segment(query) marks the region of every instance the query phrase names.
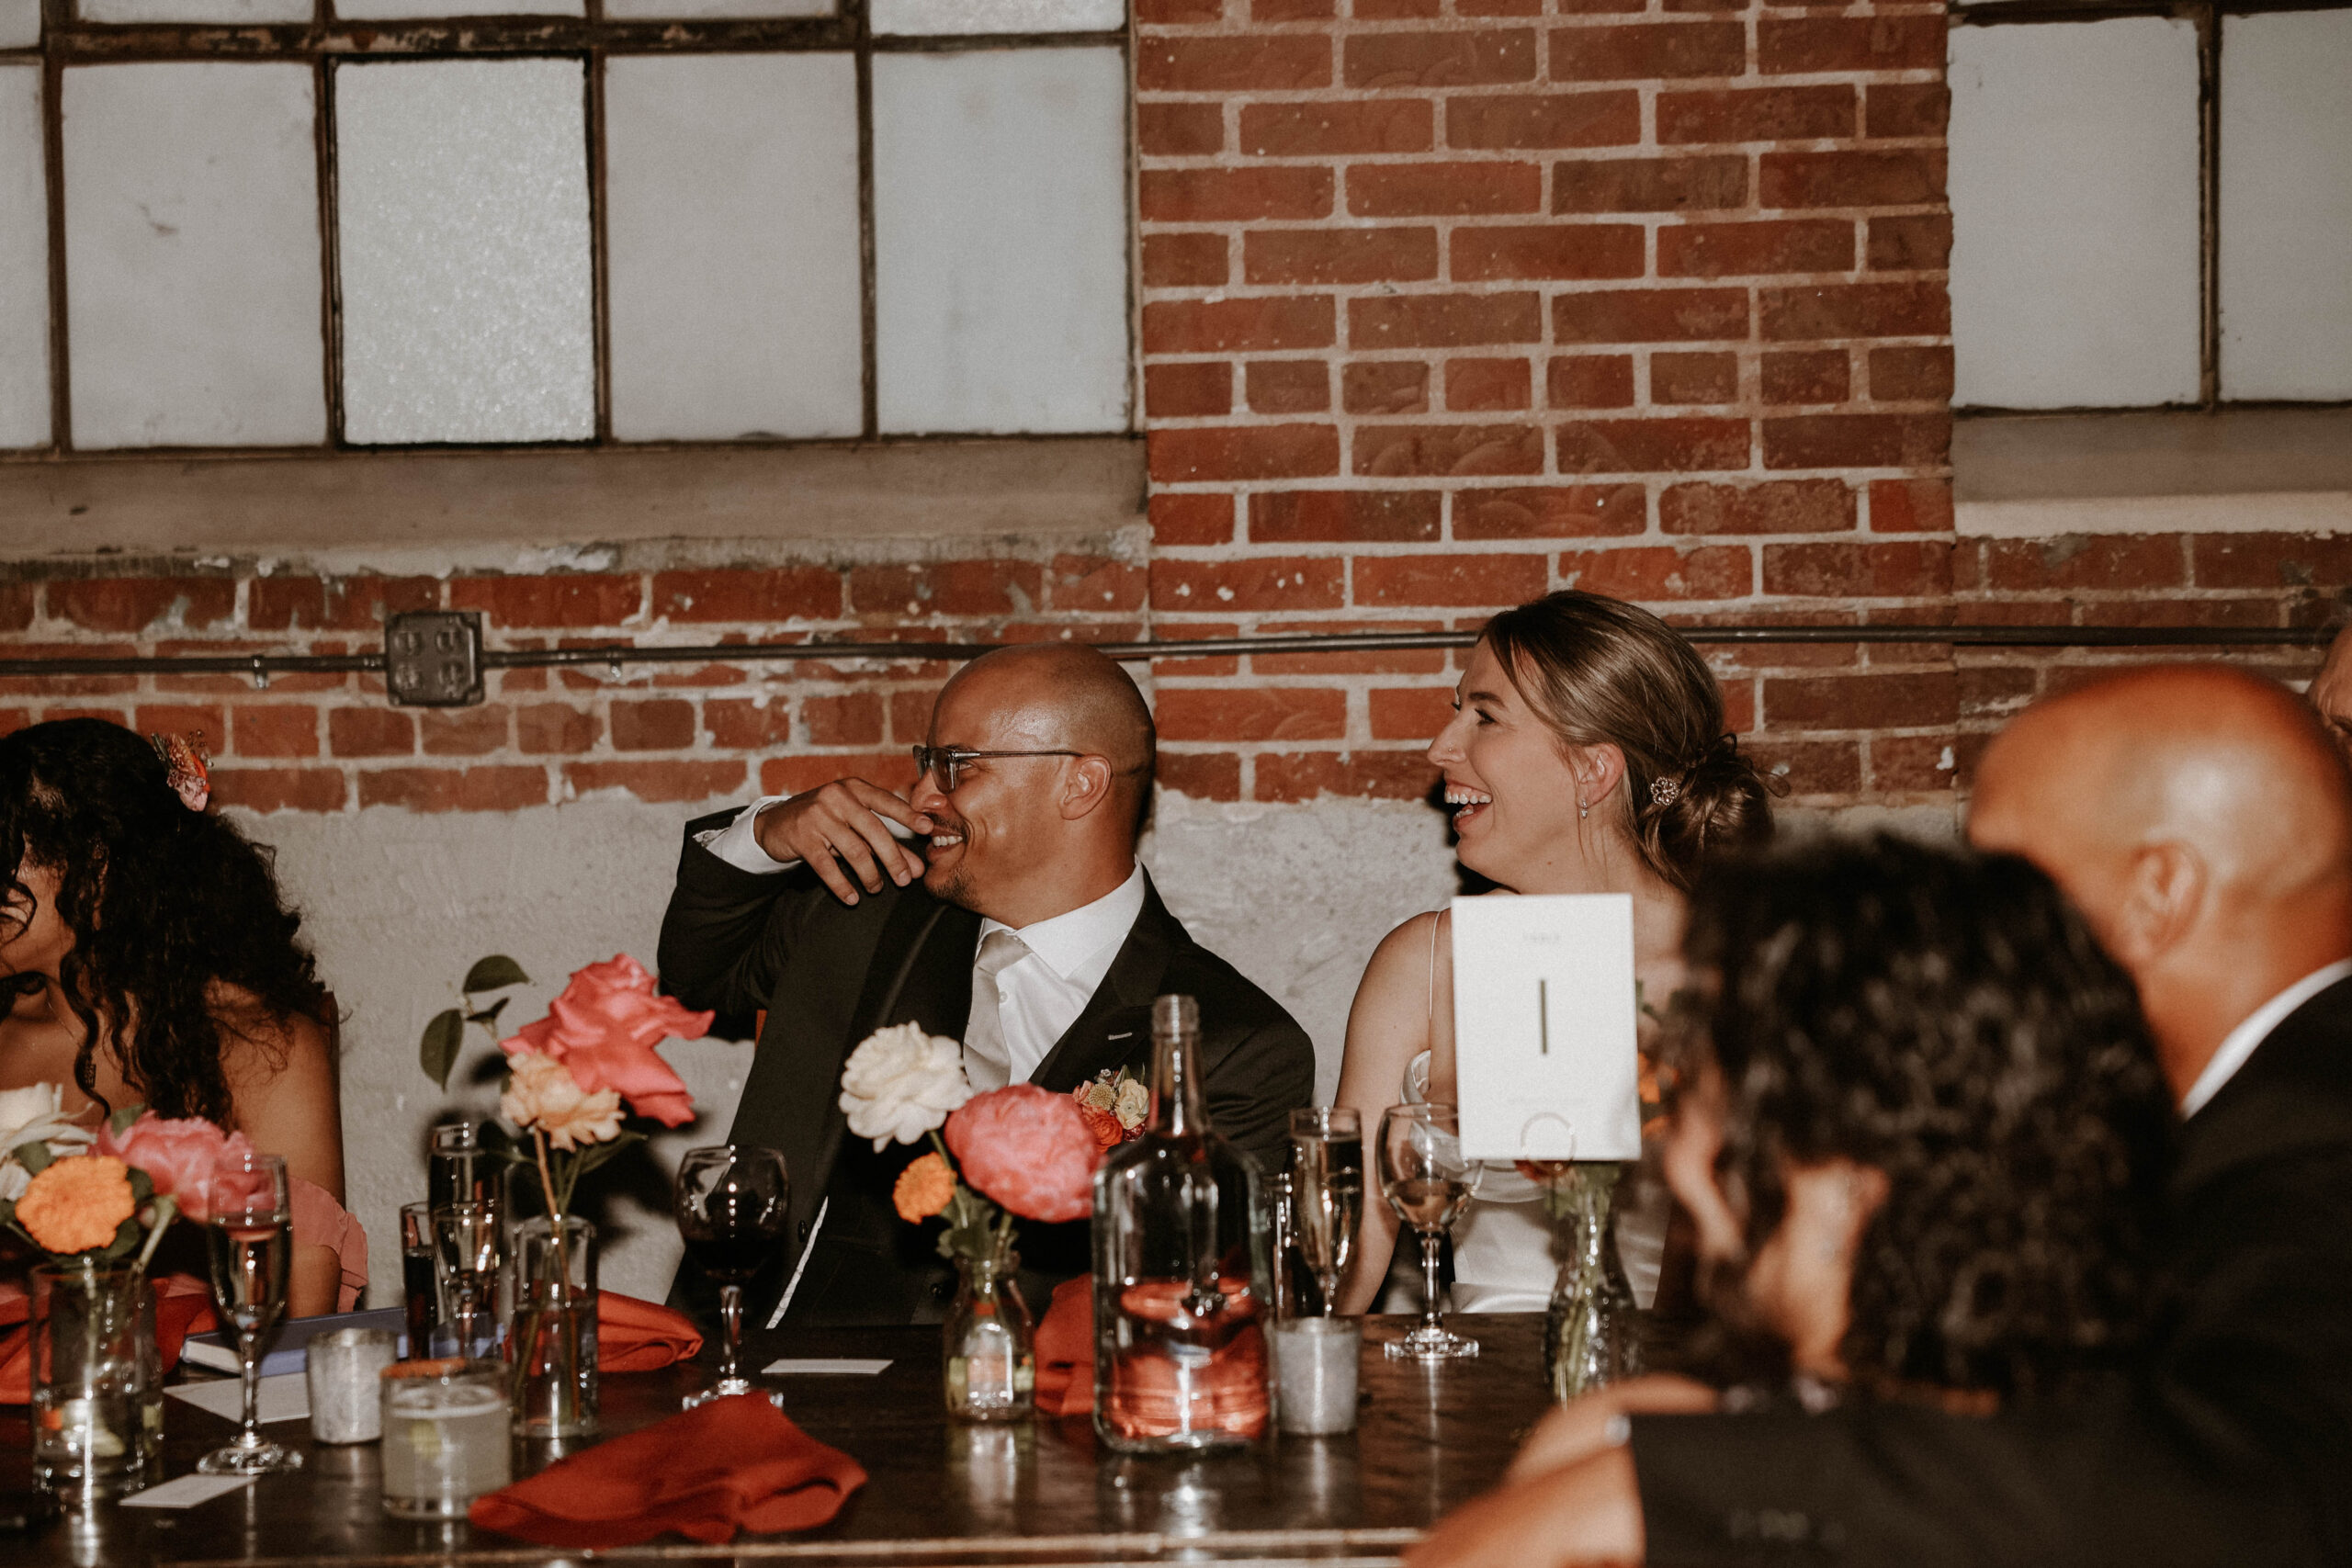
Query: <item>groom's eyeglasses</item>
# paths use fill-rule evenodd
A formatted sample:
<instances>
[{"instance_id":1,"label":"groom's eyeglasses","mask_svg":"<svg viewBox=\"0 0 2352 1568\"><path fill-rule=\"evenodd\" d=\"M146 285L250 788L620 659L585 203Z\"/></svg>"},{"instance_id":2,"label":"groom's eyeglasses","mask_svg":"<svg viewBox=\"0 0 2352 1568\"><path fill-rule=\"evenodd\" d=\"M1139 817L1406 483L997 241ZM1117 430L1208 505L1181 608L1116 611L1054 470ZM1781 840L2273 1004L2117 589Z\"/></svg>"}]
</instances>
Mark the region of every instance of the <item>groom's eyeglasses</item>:
<instances>
[{"instance_id":1,"label":"groom's eyeglasses","mask_svg":"<svg viewBox=\"0 0 2352 1568\"><path fill-rule=\"evenodd\" d=\"M1085 756L1091 753L1069 750L978 750L962 748L917 745L910 749L919 770L918 780L925 773L936 773L942 793L952 794L957 788L962 769L971 761L988 759L1062 756L1071 757Z\"/></svg>"}]
</instances>

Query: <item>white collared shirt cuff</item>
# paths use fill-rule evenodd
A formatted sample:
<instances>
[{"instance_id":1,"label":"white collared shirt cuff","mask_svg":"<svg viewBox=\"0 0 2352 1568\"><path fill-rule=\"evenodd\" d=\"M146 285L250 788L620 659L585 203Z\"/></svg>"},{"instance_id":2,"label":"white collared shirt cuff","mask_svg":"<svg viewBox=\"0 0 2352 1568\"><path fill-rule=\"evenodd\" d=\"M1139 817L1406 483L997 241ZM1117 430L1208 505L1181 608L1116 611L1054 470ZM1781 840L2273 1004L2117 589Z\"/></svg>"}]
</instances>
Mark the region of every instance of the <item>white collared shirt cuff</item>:
<instances>
[{"instance_id":1,"label":"white collared shirt cuff","mask_svg":"<svg viewBox=\"0 0 2352 1568\"><path fill-rule=\"evenodd\" d=\"M763 796L742 809L726 828L707 830L696 836L697 842L729 865L752 874L770 874L784 872L799 863L797 860L779 862L768 854L758 839L755 821L762 810L792 798L788 794Z\"/></svg>"}]
</instances>

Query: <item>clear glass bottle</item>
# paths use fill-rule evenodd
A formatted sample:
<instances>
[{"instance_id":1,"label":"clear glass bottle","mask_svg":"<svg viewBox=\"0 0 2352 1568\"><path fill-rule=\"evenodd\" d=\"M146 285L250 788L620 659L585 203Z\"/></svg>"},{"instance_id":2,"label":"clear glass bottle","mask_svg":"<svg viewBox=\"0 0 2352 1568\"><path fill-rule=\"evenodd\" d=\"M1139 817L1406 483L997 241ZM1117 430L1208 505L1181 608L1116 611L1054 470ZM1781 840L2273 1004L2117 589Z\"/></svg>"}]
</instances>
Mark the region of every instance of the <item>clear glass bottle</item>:
<instances>
[{"instance_id":1,"label":"clear glass bottle","mask_svg":"<svg viewBox=\"0 0 2352 1568\"><path fill-rule=\"evenodd\" d=\"M1616 1228L1617 1197L1623 1168L1612 1162L1563 1162L1547 1181L1547 1206L1562 1230L1562 1261L1547 1311L1544 1342L1546 1375L1553 1399L1565 1404L1593 1389L1631 1377L1640 1371L1640 1313L1619 1260Z\"/></svg>"},{"instance_id":2,"label":"clear glass bottle","mask_svg":"<svg viewBox=\"0 0 2352 1568\"><path fill-rule=\"evenodd\" d=\"M944 1325L945 1403L949 1415L958 1420L982 1423L1023 1421L1033 1415L1035 1372L1033 1323L1017 1284L1019 1254L1010 1253L995 1258L956 1257L959 1290Z\"/></svg>"},{"instance_id":3,"label":"clear glass bottle","mask_svg":"<svg viewBox=\"0 0 2352 1568\"><path fill-rule=\"evenodd\" d=\"M1125 1453L1183 1452L1245 1445L1268 1430L1272 1401L1263 1324L1271 1271L1264 1235L1252 1218L1262 1199L1252 1165L1209 1126L1197 1059L1198 1015L1193 998L1164 995L1155 1001L1151 1115L1141 1135L1110 1153L1096 1175L1093 1228L1098 1435L1114 1450Z\"/></svg>"}]
</instances>

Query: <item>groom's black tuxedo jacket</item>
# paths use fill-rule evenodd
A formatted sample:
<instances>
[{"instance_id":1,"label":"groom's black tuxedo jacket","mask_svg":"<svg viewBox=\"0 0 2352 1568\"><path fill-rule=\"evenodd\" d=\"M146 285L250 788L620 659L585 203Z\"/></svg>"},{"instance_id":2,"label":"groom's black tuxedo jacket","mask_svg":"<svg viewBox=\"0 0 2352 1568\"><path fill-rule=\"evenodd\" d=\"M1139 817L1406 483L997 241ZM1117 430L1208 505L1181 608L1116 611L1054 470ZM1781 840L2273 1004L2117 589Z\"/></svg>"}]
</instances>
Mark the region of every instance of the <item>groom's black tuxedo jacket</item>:
<instances>
[{"instance_id":1,"label":"groom's black tuxedo jacket","mask_svg":"<svg viewBox=\"0 0 2352 1568\"><path fill-rule=\"evenodd\" d=\"M935 1322L952 1292L933 1242L938 1226L906 1224L890 1207L890 1183L927 1145L876 1150L849 1133L838 1102L842 1065L875 1029L907 1021L957 1040L966 1032L980 916L933 898L920 885L886 887L845 907L805 867L769 874L746 874L699 846L695 835L731 821L731 812L690 823L658 951L662 987L691 1008L715 1010L744 1033L754 1012L766 1012L729 1141L782 1151L791 1181L792 1244L746 1292L746 1310L763 1323L797 1268L789 1321L814 1323ZM1149 1073L1151 1002L1161 993L1193 995L1203 1022L1199 1054L1212 1125L1266 1169L1284 1160L1288 1111L1311 1100L1315 1059L1308 1037L1277 1002L1191 938L1148 883L1144 908L1098 988L1028 1081L1063 1094L1110 1068ZM1086 1222L1057 1225L1021 1222L1019 1246L1033 1311L1044 1311L1043 1290L1089 1268ZM699 1306L707 1292L689 1265L673 1298Z\"/></svg>"},{"instance_id":2,"label":"groom's black tuxedo jacket","mask_svg":"<svg viewBox=\"0 0 2352 1568\"><path fill-rule=\"evenodd\" d=\"M1923 1568L1944 1564L2279 1564L2352 1562L2352 979L2330 987L2288 1017L2180 1133L2161 1256L2170 1305L2147 1375L2085 1404L1973 1420L1901 1404L1863 1407L1816 1416L1635 1417L1631 1433L1652 1565L1826 1561Z\"/></svg>"}]
</instances>

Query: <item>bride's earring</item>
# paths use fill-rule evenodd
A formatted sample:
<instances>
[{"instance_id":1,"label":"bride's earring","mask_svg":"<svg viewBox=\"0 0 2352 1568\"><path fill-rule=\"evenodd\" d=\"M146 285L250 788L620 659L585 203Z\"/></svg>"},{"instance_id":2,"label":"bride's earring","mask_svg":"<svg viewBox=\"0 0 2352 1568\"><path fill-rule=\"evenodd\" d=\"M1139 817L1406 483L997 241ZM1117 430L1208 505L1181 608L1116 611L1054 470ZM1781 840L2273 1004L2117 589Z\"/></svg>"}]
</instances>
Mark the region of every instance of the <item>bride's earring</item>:
<instances>
[{"instance_id":1,"label":"bride's earring","mask_svg":"<svg viewBox=\"0 0 2352 1568\"><path fill-rule=\"evenodd\" d=\"M1579 800L1579 820L1589 818L1589 805Z\"/></svg>"}]
</instances>

